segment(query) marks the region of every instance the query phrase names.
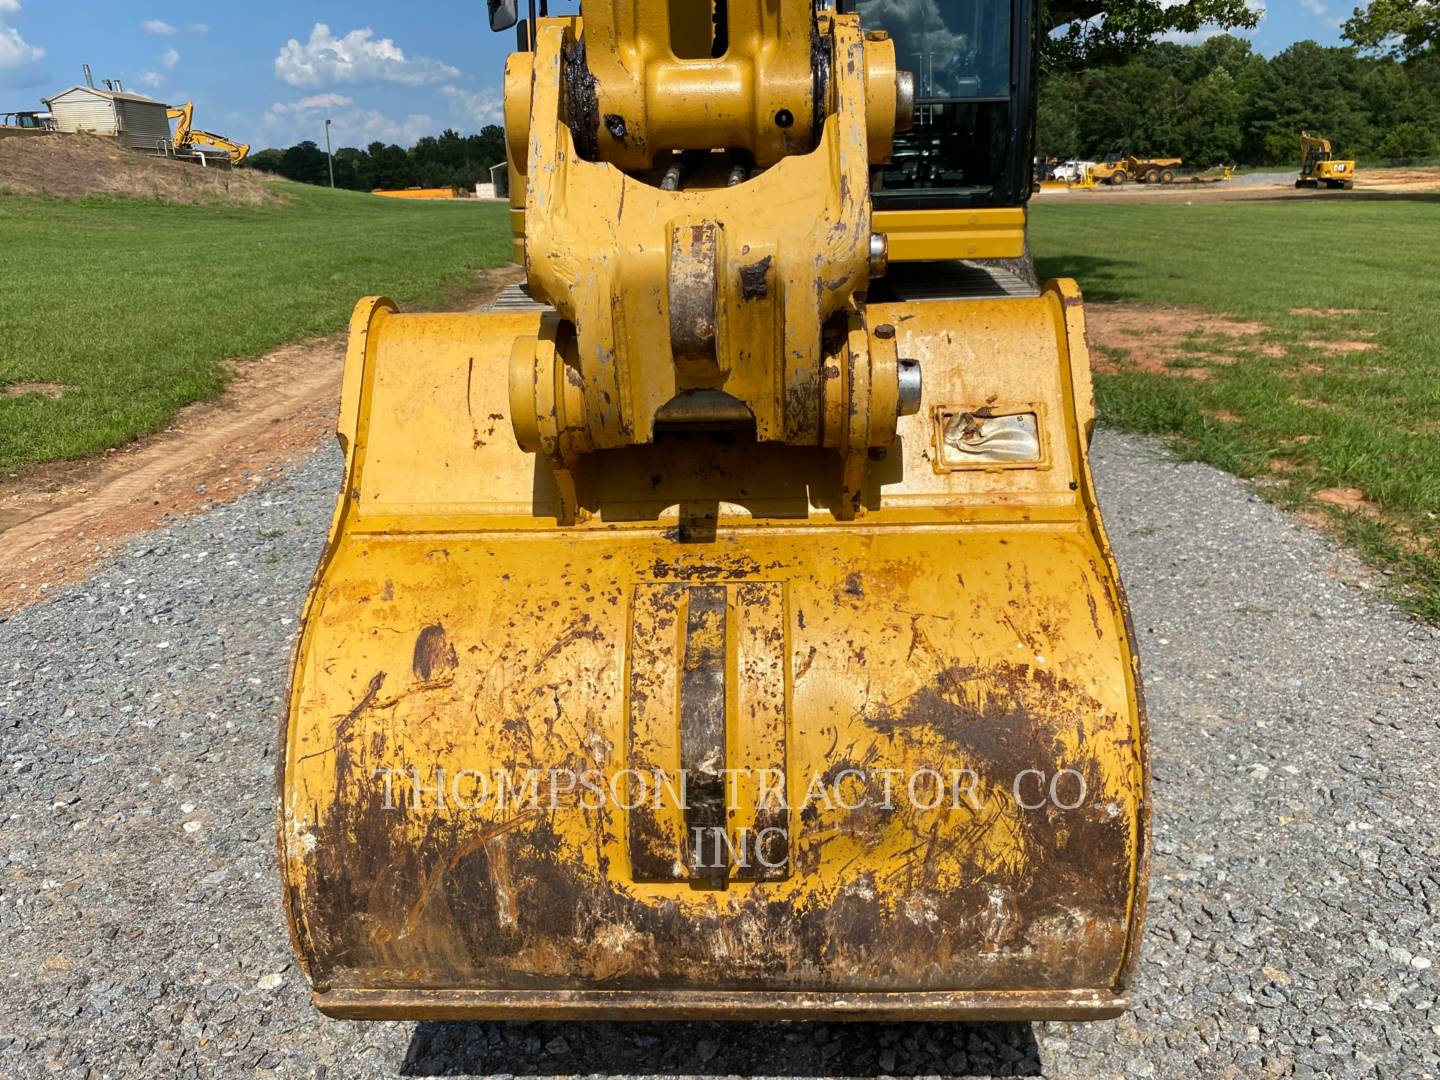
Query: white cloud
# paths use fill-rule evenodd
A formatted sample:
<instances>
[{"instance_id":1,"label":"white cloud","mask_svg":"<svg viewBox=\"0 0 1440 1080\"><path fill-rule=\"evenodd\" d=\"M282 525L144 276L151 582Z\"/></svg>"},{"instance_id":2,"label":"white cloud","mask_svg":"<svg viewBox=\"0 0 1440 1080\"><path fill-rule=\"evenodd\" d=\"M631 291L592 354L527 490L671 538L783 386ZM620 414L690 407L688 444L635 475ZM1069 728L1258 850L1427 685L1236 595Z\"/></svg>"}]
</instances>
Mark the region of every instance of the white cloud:
<instances>
[{"instance_id":1,"label":"white cloud","mask_svg":"<svg viewBox=\"0 0 1440 1080\"><path fill-rule=\"evenodd\" d=\"M1160 35L1160 40L1186 45L1199 45L1210 38L1224 34L1240 37L1253 37L1258 29L1258 24L1256 28L1238 28L1224 29L1213 26L1205 26L1195 31L1170 31ZM1258 16L1261 23L1268 13L1265 0L1246 0L1245 7ZM1161 5L1168 7L1185 0L1169 0ZM1318 0L1301 0L1302 4L1311 3L1318 3Z\"/></svg>"},{"instance_id":2,"label":"white cloud","mask_svg":"<svg viewBox=\"0 0 1440 1080\"><path fill-rule=\"evenodd\" d=\"M173 69L178 63L180 59L180 55L176 49L170 48L162 55L161 60L162 65L168 69Z\"/></svg>"},{"instance_id":3,"label":"white cloud","mask_svg":"<svg viewBox=\"0 0 1440 1080\"><path fill-rule=\"evenodd\" d=\"M281 50L274 63L275 76L289 85L300 87L318 87L328 85L388 82L414 86L437 83L460 76L459 70L438 60L421 56L409 57L389 38L375 39L372 29L356 29L337 39L325 23L315 23L307 44L291 38Z\"/></svg>"},{"instance_id":4,"label":"white cloud","mask_svg":"<svg viewBox=\"0 0 1440 1080\"><path fill-rule=\"evenodd\" d=\"M190 33L203 34L208 33L210 28L206 23L200 22L187 24L185 27L186 32Z\"/></svg>"},{"instance_id":5,"label":"white cloud","mask_svg":"<svg viewBox=\"0 0 1440 1080\"><path fill-rule=\"evenodd\" d=\"M334 93L325 93L305 98L299 101L288 103L277 103L271 106L269 112L275 116L299 115L320 110L329 110L353 104L353 100L346 96Z\"/></svg>"},{"instance_id":6,"label":"white cloud","mask_svg":"<svg viewBox=\"0 0 1440 1080\"><path fill-rule=\"evenodd\" d=\"M1300 0L1300 6L1304 11L1337 29L1341 27L1345 20L1332 15L1327 5L1319 0Z\"/></svg>"},{"instance_id":7,"label":"white cloud","mask_svg":"<svg viewBox=\"0 0 1440 1080\"><path fill-rule=\"evenodd\" d=\"M489 89L473 92L450 86L440 87L440 93L449 99L452 112L464 122L467 122L477 130L485 125L502 123L503 117L503 96L500 92Z\"/></svg>"},{"instance_id":8,"label":"white cloud","mask_svg":"<svg viewBox=\"0 0 1440 1080\"><path fill-rule=\"evenodd\" d=\"M165 83L165 77L159 73L153 70L145 70L139 77L139 81L142 85L153 88L157 88Z\"/></svg>"},{"instance_id":9,"label":"white cloud","mask_svg":"<svg viewBox=\"0 0 1440 1080\"><path fill-rule=\"evenodd\" d=\"M173 35L177 33L177 28L160 19L150 19L144 21L142 25L145 31L152 34L161 35Z\"/></svg>"},{"instance_id":10,"label":"white cloud","mask_svg":"<svg viewBox=\"0 0 1440 1080\"><path fill-rule=\"evenodd\" d=\"M1211 38L1230 32L1216 27L1206 27L1195 31L1168 31L1159 36L1161 40L1182 45L1198 45Z\"/></svg>"},{"instance_id":11,"label":"white cloud","mask_svg":"<svg viewBox=\"0 0 1440 1080\"><path fill-rule=\"evenodd\" d=\"M0 71L19 69L43 59L47 53L44 48L32 45L25 41L18 31L5 25L3 16L20 13L21 7L20 0L0 0Z\"/></svg>"},{"instance_id":12,"label":"white cloud","mask_svg":"<svg viewBox=\"0 0 1440 1080\"><path fill-rule=\"evenodd\" d=\"M423 136L436 134L436 125L430 116L425 114L410 114L402 121L393 120L374 110L355 110L334 117L333 136L336 145L364 145L377 140L409 147Z\"/></svg>"},{"instance_id":13,"label":"white cloud","mask_svg":"<svg viewBox=\"0 0 1440 1080\"><path fill-rule=\"evenodd\" d=\"M31 45L25 41L18 31L0 23L0 71L16 69L43 59L47 53L44 48ZM9 10L17 10L18 6Z\"/></svg>"},{"instance_id":14,"label":"white cloud","mask_svg":"<svg viewBox=\"0 0 1440 1080\"><path fill-rule=\"evenodd\" d=\"M275 103L262 119L268 137L277 140L279 145L287 145L305 139L322 142L324 137L324 119L332 119L332 146L365 146L375 141L411 146L421 137L436 133L435 121L427 114L410 114L402 120L396 120L374 109L352 108L353 100L342 95L327 93L289 103Z\"/></svg>"}]
</instances>

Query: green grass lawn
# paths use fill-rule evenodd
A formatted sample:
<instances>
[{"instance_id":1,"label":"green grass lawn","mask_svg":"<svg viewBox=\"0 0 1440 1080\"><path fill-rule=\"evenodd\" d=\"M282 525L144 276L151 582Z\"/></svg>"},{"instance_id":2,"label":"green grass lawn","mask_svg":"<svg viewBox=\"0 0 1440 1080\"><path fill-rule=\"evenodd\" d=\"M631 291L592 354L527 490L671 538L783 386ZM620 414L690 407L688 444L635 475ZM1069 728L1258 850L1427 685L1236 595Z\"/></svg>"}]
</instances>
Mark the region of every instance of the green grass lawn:
<instances>
[{"instance_id":1,"label":"green grass lawn","mask_svg":"<svg viewBox=\"0 0 1440 1080\"><path fill-rule=\"evenodd\" d=\"M0 194L0 469L98 452L164 426L181 406L217 395L226 377L224 358L257 356L284 342L342 330L357 298L380 292L407 304L433 303L473 278L469 271L503 263L511 257L507 208L499 204L410 202L281 182L287 203L263 208L168 205L143 201L95 200L72 202ZM4 397L3 388L19 383L57 384L65 389L57 399L38 393Z\"/></svg>"},{"instance_id":2,"label":"green grass lawn","mask_svg":"<svg viewBox=\"0 0 1440 1080\"><path fill-rule=\"evenodd\" d=\"M1404 602L1430 620L1440 620L1440 251L1440 200L1435 195L1368 199L1319 197L1185 205L1069 203L1035 205L1031 234L1040 277L1075 276L1088 300L1183 305L1263 324L1269 329L1240 343L1199 332L1186 345L1195 355L1172 374L1125 370L1125 356L1116 357L1122 371L1097 377L1097 398L1103 424L1170 437L1182 454L1260 481L1260 490L1288 507L1324 512L1372 563L1389 572ZM1373 507L1347 511L1314 499L1316 491L1358 487ZM1326 340L1373 342L1366 352L1326 348ZM1348 311L1334 316L1293 314L1296 308ZM1236 363L1206 363L1214 353L1230 353ZM1184 367L1207 367L1203 380L1185 376Z\"/></svg>"},{"instance_id":3,"label":"green grass lawn","mask_svg":"<svg viewBox=\"0 0 1440 1080\"><path fill-rule=\"evenodd\" d=\"M1261 490L1287 506L1329 513L1347 538L1394 577L1408 605L1440 621L1440 203L1432 196L1366 199L1318 197L1186 205L1071 200L1034 205L1032 239L1041 276L1077 277L1089 300L1181 305L1261 323L1269 329L1242 342L1195 333L1173 375L1128 369L1096 378L1103 423L1171 438L1182 454L1261 480ZM256 356L286 341L341 330L357 297L383 292L409 304L434 303L477 269L505 262L511 253L505 206L408 202L284 183L288 203L265 208L187 207L137 201L64 202L0 194L0 388L19 383L59 384L62 395L0 395L0 470L98 452L165 425L179 407L215 395L223 387L226 358ZM1317 490L1358 487L1373 507L1349 512L1312 499ZM1327 350L1326 339L1374 342L1368 351ZM1347 310L1337 317L1293 314L1295 308ZM1215 364L1215 353L1232 355L1239 362ZM1205 367L1203 380L1184 374Z\"/></svg>"}]
</instances>

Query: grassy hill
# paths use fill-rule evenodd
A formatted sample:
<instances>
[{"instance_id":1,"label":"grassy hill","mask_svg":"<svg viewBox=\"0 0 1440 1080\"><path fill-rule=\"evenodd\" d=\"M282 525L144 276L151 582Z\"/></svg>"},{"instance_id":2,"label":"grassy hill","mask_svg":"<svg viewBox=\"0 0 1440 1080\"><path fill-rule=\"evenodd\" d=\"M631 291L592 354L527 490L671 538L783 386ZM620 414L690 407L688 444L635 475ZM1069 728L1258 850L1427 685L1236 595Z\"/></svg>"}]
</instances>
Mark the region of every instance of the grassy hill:
<instances>
[{"instance_id":1,"label":"grassy hill","mask_svg":"<svg viewBox=\"0 0 1440 1080\"><path fill-rule=\"evenodd\" d=\"M1033 207L1032 241L1040 275L1076 277L1090 302L1128 301L1131 338L1095 344L1102 422L1169 438L1182 453L1257 480L1269 497L1310 514L1323 514L1374 563L1391 571L1413 609L1440 620L1440 246L1440 207L1434 194L1359 197L1181 203L1081 202ZM225 358L257 356L284 342L342 330L357 297L382 292L407 305L430 304L511 256L506 206L496 204L399 201L280 182L262 205L177 205L155 201L48 198L0 193L0 277L7 285L0 313L0 469L99 452L165 425L180 406L217 395L226 380ZM1145 329L1159 307L1183 308L1193 328L1161 353ZM1243 335L1221 327L1223 318L1247 320Z\"/></svg>"}]
</instances>

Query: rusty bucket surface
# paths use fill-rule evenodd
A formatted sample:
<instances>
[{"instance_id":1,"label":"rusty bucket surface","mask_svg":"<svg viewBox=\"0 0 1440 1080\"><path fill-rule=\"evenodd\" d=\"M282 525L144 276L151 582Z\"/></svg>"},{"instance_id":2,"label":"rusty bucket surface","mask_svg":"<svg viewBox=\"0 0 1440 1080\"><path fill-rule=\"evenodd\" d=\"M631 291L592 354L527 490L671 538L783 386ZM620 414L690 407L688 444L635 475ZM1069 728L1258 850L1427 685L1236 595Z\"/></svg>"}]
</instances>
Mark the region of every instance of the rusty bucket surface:
<instances>
[{"instance_id":1,"label":"rusty bucket surface","mask_svg":"<svg viewBox=\"0 0 1440 1080\"><path fill-rule=\"evenodd\" d=\"M1134 650L1116 570L1095 507L1084 447L1092 415L1078 295L1062 282L1037 297L870 305L944 394L901 422L897 445L871 467L859 516L839 521L833 457L702 433L593 455L575 480L583 519L564 526L545 461L519 451L510 432L505 361L513 339L535 334L541 314L402 315L384 300L363 301L352 325L340 423L347 477L298 645L283 749L279 843L292 934L321 1010L340 1017L788 1017L1100 1018L1123 1011L1140 938L1147 864L1146 739Z\"/></svg>"}]
</instances>

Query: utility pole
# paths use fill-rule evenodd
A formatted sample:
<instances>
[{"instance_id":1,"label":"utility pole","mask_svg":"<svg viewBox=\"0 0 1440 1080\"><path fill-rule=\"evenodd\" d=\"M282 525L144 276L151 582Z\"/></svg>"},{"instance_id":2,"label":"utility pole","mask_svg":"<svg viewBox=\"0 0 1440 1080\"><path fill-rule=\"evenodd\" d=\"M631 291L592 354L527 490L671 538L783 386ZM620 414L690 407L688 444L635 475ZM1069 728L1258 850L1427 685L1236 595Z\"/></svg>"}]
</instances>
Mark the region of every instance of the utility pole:
<instances>
[{"instance_id":1,"label":"utility pole","mask_svg":"<svg viewBox=\"0 0 1440 1080\"><path fill-rule=\"evenodd\" d=\"M335 186L333 164L333 155L331 151L331 146L330 131L332 120L328 118L325 121L325 131L327 151L327 162L329 173L329 182L332 190Z\"/></svg>"}]
</instances>

